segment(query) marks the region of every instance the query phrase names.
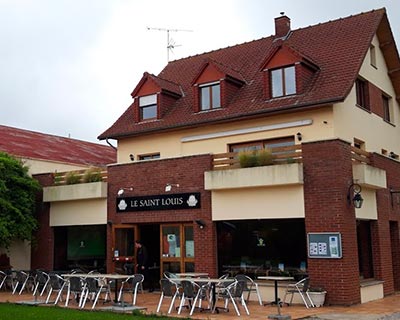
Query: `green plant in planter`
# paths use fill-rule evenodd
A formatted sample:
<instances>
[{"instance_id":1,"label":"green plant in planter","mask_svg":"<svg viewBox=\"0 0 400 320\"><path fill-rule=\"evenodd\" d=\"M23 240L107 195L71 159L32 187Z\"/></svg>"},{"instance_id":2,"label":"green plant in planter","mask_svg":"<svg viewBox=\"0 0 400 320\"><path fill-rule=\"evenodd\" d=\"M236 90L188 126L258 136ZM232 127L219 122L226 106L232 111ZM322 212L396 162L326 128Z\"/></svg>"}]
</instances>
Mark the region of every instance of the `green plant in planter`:
<instances>
[{"instance_id":1,"label":"green plant in planter","mask_svg":"<svg viewBox=\"0 0 400 320\"><path fill-rule=\"evenodd\" d=\"M85 173L83 177L83 182L86 183L96 182L100 182L102 181L102 177L100 169L96 168L89 168Z\"/></svg>"},{"instance_id":2,"label":"green plant in planter","mask_svg":"<svg viewBox=\"0 0 400 320\"><path fill-rule=\"evenodd\" d=\"M79 174L77 172L73 171L66 173L65 180L67 185L73 184L77 184L81 182L81 178Z\"/></svg>"},{"instance_id":3,"label":"green plant in planter","mask_svg":"<svg viewBox=\"0 0 400 320\"><path fill-rule=\"evenodd\" d=\"M243 168L254 167L258 165L258 162L257 155L256 151L242 151L244 152L240 152L238 156L240 165Z\"/></svg>"},{"instance_id":4,"label":"green plant in planter","mask_svg":"<svg viewBox=\"0 0 400 320\"><path fill-rule=\"evenodd\" d=\"M54 176L54 184L61 184L62 182L62 175L56 173Z\"/></svg>"},{"instance_id":5,"label":"green plant in planter","mask_svg":"<svg viewBox=\"0 0 400 320\"><path fill-rule=\"evenodd\" d=\"M261 166L272 165L273 163L273 155L270 149L263 149L263 150L259 150L256 155L258 165Z\"/></svg>"}]
</instances>

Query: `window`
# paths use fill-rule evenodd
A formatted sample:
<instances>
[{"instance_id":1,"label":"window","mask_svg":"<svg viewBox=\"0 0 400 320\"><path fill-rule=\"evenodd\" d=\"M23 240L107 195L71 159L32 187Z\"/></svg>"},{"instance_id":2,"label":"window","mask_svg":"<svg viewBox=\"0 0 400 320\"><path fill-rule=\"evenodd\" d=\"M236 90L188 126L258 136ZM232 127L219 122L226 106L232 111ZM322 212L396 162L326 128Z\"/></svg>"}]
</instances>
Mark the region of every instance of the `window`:
<instances>
[{"instance_id":1,"label":"window","mask_svg":"<svg viewBox=\"0 0 400 320\"><path fill-rule=\"evenodd\" d=\"M365 142L357 138L354 138L353 141L354 147L358 149L365 150L366 150L365 146Z\"/></svg>"},{"instance_id":2,"label":"window","mask_svg":"<svg viewBox=\"0 0 400 320\"><path fill-rule=\"evenodd\" d=\"M152 154L140 155L138 157L139 160L146 160L159 159L160 157L160 153L156 153Z\"/></svg>"},{"instance_id":3,"label":"window","mask_svg":"<svg viewBox=\"0 0 400 320\"><path fill-rule=\"evenodd\" d=\"M361 79L357 79L356 82L356 101L357 105L365 109L369 110L368 99L368 95L367 82Z\"/></svg>"},{"instance_id":4,"label":"window","mask_svg":"<svg viewBox=\"0 0 400 320\"><path fill-rule=\"evenodd\" d=\"M271 71L271 81L272 97L279 97L284 96L291 95L296 93L296 85L295 66L285 67L286 68L276 69Z\"/></svg>"},{"instance_id":5,"label":"window","mask_svg":"<svg viewBox=\"0 0 400 320\"><path fill-rule=\"evenodd\" d=\"M377 68L376 63L376 54L375 47L376 46L372 45L370 47L370 62L371 66L374 66L372 67Z\"/></svg>"},{"instance_id":6,"label":"window","mask_svg":"<svg viewBox=\"0 0 400 320\"><path fill-rule=\"evenodd\" d=\"M289 137L285 138L280 138L258 141L254 141L245 143L235 144L230 145L230 152L254 151L257 150L268 149L281 147L290 146L294 145L294 138L292 137ZM283 152L281 152L274 152L274 154L279 154Z\"/></svg>"},{"instance_id":7,"label":"window","mask_svg":"<svg viewBox=\"0 0 400 320\"><path fill-rule=\"evenodd\" d=\"M156 94L152 95L140 97L139 98L140 120L140 121L152 119L157 118L157 95Z\"/></svg>"},{"instance_id":8,"label":"window","mask_svg":"<svg viewBox=\"0 0 400 320\"><path fill-rule=\"evenodd\" d=\"M220 108L221 106L220 91L220 84L218 83L214 83L216 84L211 84L203 86L200 87L200 97L201 101L200 106L202 111L207 110Z\"/></svg>"},{"instance_id":9,"label":"window","mask_svg":"<svg viewBox=\"0 0 400 320\"><path fill-rule=\"evenodd\" d=\"M383 117L385 121L390 122L391 122L390 109L390 102L389 97L388 97L385 95L382 96L383 108Z\"/></svg>"}]
</instances>

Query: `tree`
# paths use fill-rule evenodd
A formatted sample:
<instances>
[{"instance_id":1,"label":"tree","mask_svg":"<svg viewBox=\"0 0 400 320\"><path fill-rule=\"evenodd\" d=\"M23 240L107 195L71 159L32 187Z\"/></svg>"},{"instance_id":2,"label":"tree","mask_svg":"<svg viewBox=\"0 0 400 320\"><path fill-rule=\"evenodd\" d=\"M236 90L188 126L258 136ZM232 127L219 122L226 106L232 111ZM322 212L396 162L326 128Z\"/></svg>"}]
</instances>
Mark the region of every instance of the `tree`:
<instances>
[{"instance_id":1,"label":"tree","mask_svg":"<svg viewBox=\"0 0 400 320\"><path fill-rule=\"evenodd\" d=\"M0 247L9 248L13 240L32 240L33 231L37 229L38 223L34 214L35 210L36 194L41 188L39 183L28 174L28 168L23 165L21 161L5 153L0 152Z\"/></svg>"}]
</instances>

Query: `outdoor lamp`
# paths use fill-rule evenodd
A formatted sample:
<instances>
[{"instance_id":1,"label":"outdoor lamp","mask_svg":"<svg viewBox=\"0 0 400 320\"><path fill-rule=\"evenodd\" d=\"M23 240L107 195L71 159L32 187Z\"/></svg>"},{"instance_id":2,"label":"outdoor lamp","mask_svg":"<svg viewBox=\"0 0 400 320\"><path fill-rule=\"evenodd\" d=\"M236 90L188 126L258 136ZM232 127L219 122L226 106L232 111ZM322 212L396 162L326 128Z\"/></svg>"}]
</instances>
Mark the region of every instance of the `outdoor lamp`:
<instances>
[{"instance_id":1,"label":"outdoor lamp","mask_svg":"<svg viewBox=\"0 0 400 320\"><path fill-rule=\"evenodd\" d=\"M133 191L133 187L123 187L119 189L117 193L117 194L119 197L123 195L125 192L125 190L129 191Z\"/></svg>"},{"instance_id":2,"label":"outdoor lamp","mask_svg":"<svg viewBox=\"0 0 400 320\"><path fill-rule=\"evenodd\" d=\"M349 187L347 197L348 203L350 206L352 202L354 206L354 207L358 209L361 208L364 200L361 195L361 190L362 190L360 185L355 183L352 183Z\"/></svg>"},{"instance_id":3,"label":"outdoor lamp","mask_svg":"<svg viewBox=\"0 0 400 320\"><path fill-rule=\"evenodd\" d=\"M167 183L165 187L165 191L168 192L170 192L172 188L172 186L179 187L179 184L175 184Z\"/></svg>"},{"instance_id":4,"label":"outdoor lamp","mask_svg":"<svg viewBox=\"0 0 400 320\"><path fill-rule=\"evenodd\" d=\"M196 224L198 225L200 229L204 229L204 228L206 224L203 220L199 219L195 220Z\"/></svg>"}]
</instances>

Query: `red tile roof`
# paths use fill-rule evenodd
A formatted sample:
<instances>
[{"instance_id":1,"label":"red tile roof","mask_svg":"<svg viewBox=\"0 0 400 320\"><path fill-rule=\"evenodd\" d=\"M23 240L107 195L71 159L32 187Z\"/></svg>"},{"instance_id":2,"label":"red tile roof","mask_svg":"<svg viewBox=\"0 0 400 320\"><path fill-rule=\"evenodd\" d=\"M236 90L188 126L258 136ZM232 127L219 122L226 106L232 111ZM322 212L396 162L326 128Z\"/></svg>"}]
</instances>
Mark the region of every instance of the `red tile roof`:
<instances>
[{"instance_id":1,"label":"red tile roof","mask_svg":"<svg viewBox=\"0 0 400 320\"><path fill-rule=\"evenodd\" d=\"M101 166L116 162L116 151L112 148L108 146L73 139L25 130L6 126L0 125L0 151L8 153L17 157L21 157L41 160L61 162L76 165Z\"/></svg>"},{"instance_id":2,"label":"red tile roof","mask_svg":"<svg viewBox=\"0 0 400 320\"><path fill-rule=\"evenodd\" d=\"M320 105L343 101L350 91L355 80L373 37L379 29L386 30L384 34L393 40L385 9L380 9L292 31L284 42L288 46L304 57L306 57L319 67L316 80L311 88L305 94L276 99L265 100L263 93L263 78L262 65L271 54L282 42L273 36L170 62L158 76L164 79L180 85L184 94L166 114L158 121L134 123L133 118L133 103L113 125L98 137L101 139L112 138L117 139L146 133L244 118L250 116L264 116L269 113ZM237 92L235 96L226 107L210 112L201 112L195 113L193 109L193 95L192 82L207 59L214 61L230 70L234 70L244 78L245 83ZM393 64L400 66L398 54Z\"/></svg>"}]
</instances>

